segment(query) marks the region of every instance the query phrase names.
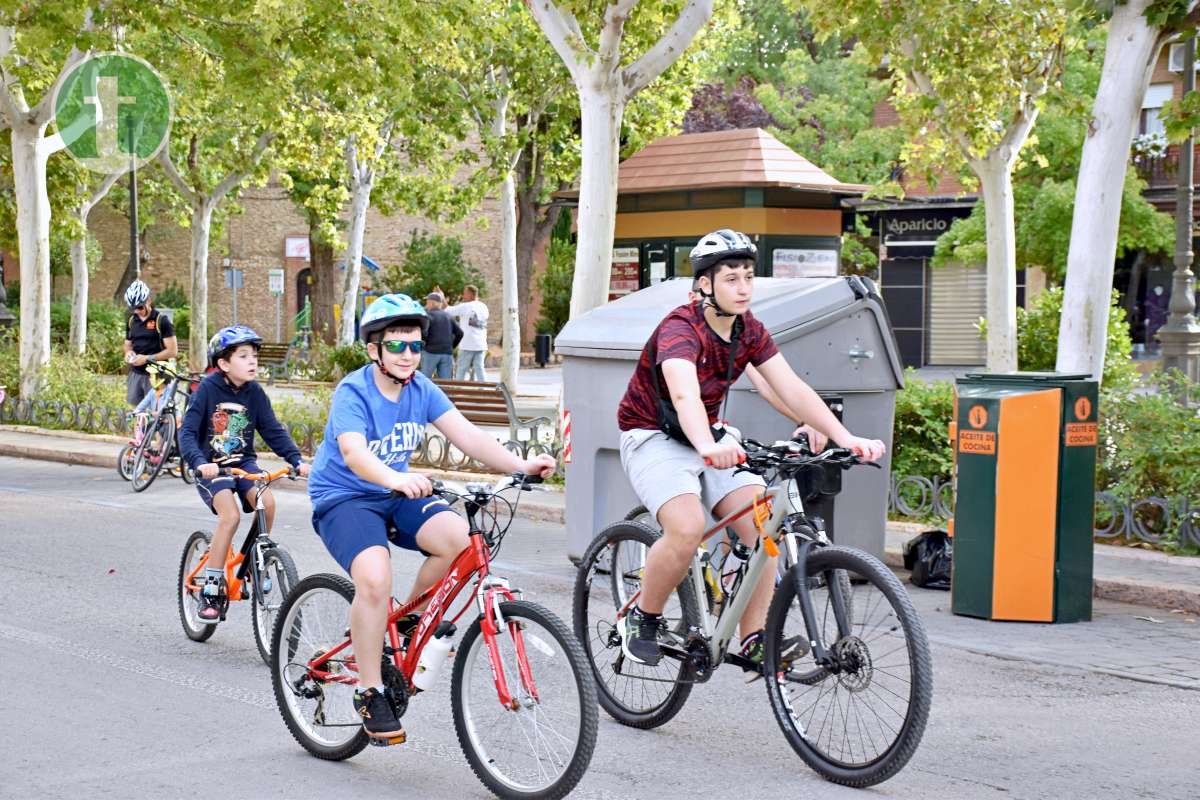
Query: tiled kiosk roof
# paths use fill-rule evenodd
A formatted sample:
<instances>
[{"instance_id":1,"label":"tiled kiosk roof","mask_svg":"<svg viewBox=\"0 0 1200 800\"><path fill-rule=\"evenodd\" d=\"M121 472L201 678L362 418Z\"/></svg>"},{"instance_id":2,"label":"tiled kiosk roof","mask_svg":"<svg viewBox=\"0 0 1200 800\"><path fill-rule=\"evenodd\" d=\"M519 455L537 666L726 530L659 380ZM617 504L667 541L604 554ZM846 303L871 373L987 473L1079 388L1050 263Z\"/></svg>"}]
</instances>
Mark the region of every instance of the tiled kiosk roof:
<instances>
[{"instance_id":1,"label":"tiled kiosk roof","mask_svg":"<svg viewBox=\"0 0 1200 800\"><path fill-rule=\"evenodd\" d=\"M618 192L623 194L739 187L781 187L799 190L859 195L866 191L869 186L841 183L762 129L754 128L670 136L655 141L621 163L618 176Z\"/></svg>"}]
</instances>

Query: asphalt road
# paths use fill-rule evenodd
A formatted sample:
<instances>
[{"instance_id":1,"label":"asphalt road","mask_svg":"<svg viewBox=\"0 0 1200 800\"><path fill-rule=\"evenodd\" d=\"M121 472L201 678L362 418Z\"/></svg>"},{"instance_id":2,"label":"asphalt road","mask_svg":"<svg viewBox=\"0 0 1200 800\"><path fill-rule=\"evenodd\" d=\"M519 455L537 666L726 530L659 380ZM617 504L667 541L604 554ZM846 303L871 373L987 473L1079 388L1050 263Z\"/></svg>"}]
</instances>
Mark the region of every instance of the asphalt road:
<instances>
[{"instance_id":1,"label":"asphalt road","mask_svg":"<svg viewBox=\"0 0 1200 800\"><path fill-rule=\"evenodd\" d=\"M331 763L311 758L291 739L275 707L268 675L253 643L248 605L235 606L210 642L196 645L182 635L174 596L180 552L187 533L214 522L191 488L166 477L138 496L110 470L0 458L0 673L5 677L0 709L0 797L26 798L230 796L240 798L354 797L471 798L488 796L461 754L451 722L448 679L414 701L405 720L410 743L387 749L370 748L347 762ZM935 699L926 738L909 766L889 782L869 790L848 790L822 781L793 754L774 723L761 682L749 686L729 667L694 692L683 712L664 728L647 732L622 727L601 714L599 741L589 770L574 795L583 798L808 797L831 798L1196 798L1196 722L1200 717L1200 693L1056 666L987 657L941 641L935 642ZM570 564L558 556L561 529L518 519L496 570L569 621ZM308 525L308 499L300 492L280 492L276 539L290 548L302 575L338 569ZM396 558L399 580L408 583L417 559L406 553Z\"/></svg>"}]
</instances>

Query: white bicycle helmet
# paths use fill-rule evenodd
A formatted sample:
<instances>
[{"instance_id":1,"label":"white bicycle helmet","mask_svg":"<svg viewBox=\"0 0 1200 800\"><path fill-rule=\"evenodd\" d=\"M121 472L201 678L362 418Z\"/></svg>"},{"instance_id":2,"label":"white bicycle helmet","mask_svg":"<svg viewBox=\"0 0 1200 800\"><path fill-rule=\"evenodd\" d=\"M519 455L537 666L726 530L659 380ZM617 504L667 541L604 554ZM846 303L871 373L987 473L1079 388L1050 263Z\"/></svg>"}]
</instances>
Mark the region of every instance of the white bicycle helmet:
<instances>
[{"instance_id":1,"label":"white bicycle helmet","mask_svg":"<svg viewBox=\"0 0 1200 800\"><path fill-rule=\"evenodd\" d=\"M130 308L145 304L150 296L150 289L144 282L139 279L135 279L127 288L124 295L125 301Z\"/></svg>"},{"instance_id":2,"label":"white bicycle helmet","mask_svg":"<svg viewBox=\"0 0 1200 800\"><path fill-rule=\"evenodd\" d=\"M716 314L723 317L737 316L726 311L717 304L714 292L706 293L699 286L699 279L708 274L720 263L727 260L756 260L757 249L753 242L744 234L730 229L721 229L704 235L690 253L690 258L693 269L693 291L715 310Z\"/></svg>"},{"instance_id":3,"label":"white bicycle helmet","mask_svg":"<svg viewBox=\"0 0 1200 800\"><path fill-rule=\"evenodd\" d=\"M756 259L757 249L753 242L744 234L730 229L721 229L705 235L691 251L690 256L694 277L698 278L722 261L736 259Z\"/></svg>"}]
</instances>

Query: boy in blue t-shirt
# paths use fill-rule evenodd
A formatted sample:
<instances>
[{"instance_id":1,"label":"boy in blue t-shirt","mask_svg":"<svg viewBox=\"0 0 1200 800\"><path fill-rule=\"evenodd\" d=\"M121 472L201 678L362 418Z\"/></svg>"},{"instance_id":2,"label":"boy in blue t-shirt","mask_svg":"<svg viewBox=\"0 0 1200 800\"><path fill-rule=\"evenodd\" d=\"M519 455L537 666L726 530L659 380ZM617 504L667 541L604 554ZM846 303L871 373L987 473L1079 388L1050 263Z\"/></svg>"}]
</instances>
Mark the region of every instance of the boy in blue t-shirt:
<instances>
[{"instance_id":1,"label":"boy in blue t-shirt","mask_svg":"<svg viewBox=\"0 0 1200 800\"><path fill-rule=\"evenodd\" d=\"M360 684L353 701L368 734L386 739L403 735L403 730L384 694L381 665L392 575L387 527L390 521L398 531L395 545L427 554L408 599L413 600L443 576L460 552L469 546L467 522L439 498L431 498L432 484L426 476L408 472L408 458L422 441L426 424L432 424L464 453L503 473L521 472L546 476L554 472L555 460L547 454L526 460L517 457L457 412L442 390L417 370L429 319L423 306L402 293L379 297L365 310L359 327L372 363L347 375L336 388L323 441L315 458L309 480L309 494L313 504L313 525L330 553L350 575L356 588L349 619Z\"/></svg>"}]
</instances>

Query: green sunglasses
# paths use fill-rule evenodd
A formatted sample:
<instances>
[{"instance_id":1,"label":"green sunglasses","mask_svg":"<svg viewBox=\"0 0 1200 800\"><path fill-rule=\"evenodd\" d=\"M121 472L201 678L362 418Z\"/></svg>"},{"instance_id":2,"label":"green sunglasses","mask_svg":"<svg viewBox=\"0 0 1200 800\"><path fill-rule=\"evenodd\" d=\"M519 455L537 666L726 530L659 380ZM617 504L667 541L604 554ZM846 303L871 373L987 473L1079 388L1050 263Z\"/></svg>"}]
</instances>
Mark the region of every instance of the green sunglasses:
<instances>
[{"instance_id":1,"label":"green sunglasses","mask_svg":"<svg viewBox=\"0 0 1200 800\"><path fill-rule=\"evenodd\" d=\"M404 353L406 349L411 350L413 354L420 355L423 350L423 341L416 341L391 340L380 343L389 353L396 354Z\"/></svg>"}]
</instances>

